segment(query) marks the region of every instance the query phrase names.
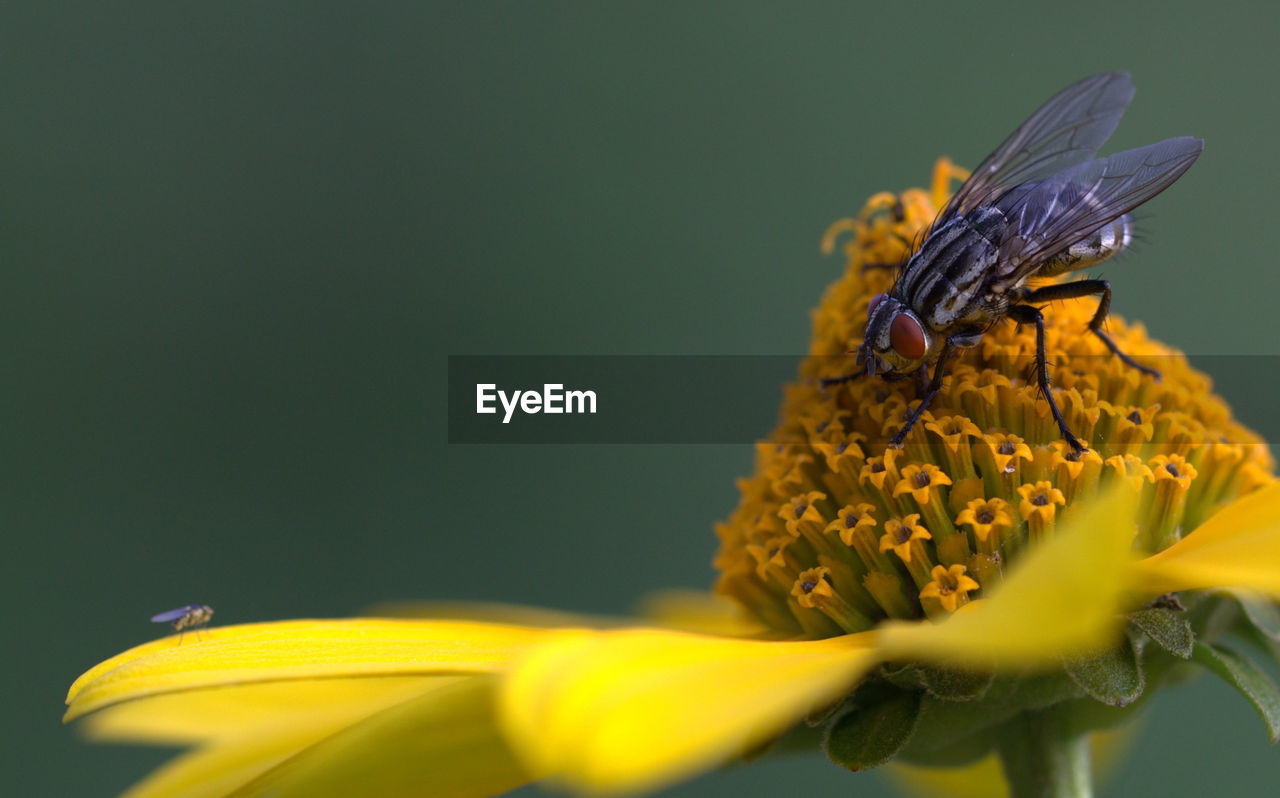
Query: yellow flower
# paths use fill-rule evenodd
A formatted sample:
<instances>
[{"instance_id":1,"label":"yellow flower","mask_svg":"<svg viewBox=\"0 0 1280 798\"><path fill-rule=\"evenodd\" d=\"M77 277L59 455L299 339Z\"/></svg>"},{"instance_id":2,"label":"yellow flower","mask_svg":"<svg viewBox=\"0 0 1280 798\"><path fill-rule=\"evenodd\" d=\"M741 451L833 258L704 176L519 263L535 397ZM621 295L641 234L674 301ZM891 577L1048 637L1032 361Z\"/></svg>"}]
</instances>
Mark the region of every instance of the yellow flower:
<instances>
[{"instance_id":1,"label":"yellow flower","mask_svg":"<svg viewBox=\"0 0 1280 798\"><path fill-rule=\"evenodd\" d=\"M899 450L885 444L917 397L908 381L859 380L823 390L820 378L849 372L871 296L889 287L890 271L945 199L953 168L942 162L932 191L877 195L858 218L835 225L823 246L850 232L847 274L828 291L813 319L814 339L798 384L787 390L776 442L758 447L756 473L742 482L738 509L718 528L717 589L746 620L699 609L694 630L671 605L648 627L493 610L487 617L291 621L211 629L203 641L160 639L107 659L76 680L68 695L67 720L81 718L93 738L186 744L188 751L135 787L131 796L480 796L541 779L593 794L649 790L759 750L804 720L821 725L825 751L841 765L860 770L899 755L919 764L962 748L978 755L994 746L1005 755L1047 729L1086 731L1108 725L1188 658L1242 687L1277 731L1280 693L1241 657L1215 643L1222 623L1205 624L1215 602L1247 627L1275 633L1257 596L1280 597L1280 489L1266 445L1240 426L1183 357L1113 317L1108 330L1124 350L1161 366L1161 382L1127 368L1082 331L1092 312L1092 300L1063 303L1046 313L1053 382L1067 423L1092 449L1080 454L1065 446L1026 372L1033 333L1005 323L956 359L942 392Z\"/></svg>"}]
</instances>

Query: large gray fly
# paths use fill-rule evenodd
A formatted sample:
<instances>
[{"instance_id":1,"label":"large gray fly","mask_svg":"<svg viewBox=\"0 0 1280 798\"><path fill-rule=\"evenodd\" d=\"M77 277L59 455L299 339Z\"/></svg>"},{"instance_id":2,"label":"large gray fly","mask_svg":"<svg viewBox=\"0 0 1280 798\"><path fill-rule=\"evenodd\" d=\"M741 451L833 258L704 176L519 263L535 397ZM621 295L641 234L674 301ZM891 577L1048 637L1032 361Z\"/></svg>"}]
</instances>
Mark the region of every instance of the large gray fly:
<instances>
[{"instance_id":1,"label":"large gray fly","mask_svg":"<svg viewBox=\"0 0 1280 798\"><path fill-rule=\"evenodd\" d=\"M1135 91L1125 72L1095 75L1066 88L1041 107L972 172L931 226L919 248L900 269L891 290L871 300L864 339L858 350L862 371L824 382L832 384L860 376L918 374L922 397L890 443L900 444L940 389L948 356L957 348L974 346L991 326L1004 318L1035 325L1037 336L1036 374L1040 389L1065 440L1079 452L1085 448L1069 430L1051 392L1045 360L1044 318L1037 304L1092 295L1101 297L1088 329L1127 364L1155 377L1156 372L1123 354L1103 329L1112 292L1106 280L1090 279L1030 288L1027 279L1049 277L1094 265L1126 249L1132 237L1131 211L1171 185L1197 160L1204 144L1199 138L1179 137L1097 159L1096 152L1112 133ZM925 366L933 363L932 378L925 384Z\"/></svg>"}]
</instances>

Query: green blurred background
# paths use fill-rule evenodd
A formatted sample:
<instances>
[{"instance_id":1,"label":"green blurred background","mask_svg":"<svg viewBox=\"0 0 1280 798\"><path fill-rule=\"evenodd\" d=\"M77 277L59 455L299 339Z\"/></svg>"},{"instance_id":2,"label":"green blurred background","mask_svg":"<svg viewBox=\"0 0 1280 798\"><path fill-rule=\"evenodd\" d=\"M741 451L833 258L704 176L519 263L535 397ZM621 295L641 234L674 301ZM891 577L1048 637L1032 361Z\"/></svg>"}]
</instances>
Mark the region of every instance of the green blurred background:
<instances>
[{"instance_id":1,"label":"green blurred background","mask_svg":"<svg viewBox=\"0 0 1280 798\"><path fill-rule=\"evenodd\" d=\"M1275 33L1280 16L1273 5L1208 7L1191 1L1152 4L658 3L261 4L8 5L0 21L4 130L0 172L6 510L4 794L112 795L168 756L163 750L87 745L58 721L66 685L87 666L158 633L148 615L190 601L213 604L219 623L348 614L381 599L492 599L583 611L624 612L651 589L710 584L713 524L735 504L734 478L750 469L750 446L446 446L444 360L448 354L791 354L805 351L809 310L843 265L818 253L819 234L875 191L924 184L939 153L972 165L1054 91L1093 71L1131 69L1139 92L1109 150L1191 133L1208 141L1201 163L1143 215L1144 246L1109 270L1118 314L1145 319L1153 334L1193 353L1274 354ZM1159 700L1132 758L1102 795L1275 792L1280 761L1249 706L1219 683L1203 680ZM818 755L716 773L669 795L886 795L876 776L845 774Z\"/></svg>"}]
</instances>

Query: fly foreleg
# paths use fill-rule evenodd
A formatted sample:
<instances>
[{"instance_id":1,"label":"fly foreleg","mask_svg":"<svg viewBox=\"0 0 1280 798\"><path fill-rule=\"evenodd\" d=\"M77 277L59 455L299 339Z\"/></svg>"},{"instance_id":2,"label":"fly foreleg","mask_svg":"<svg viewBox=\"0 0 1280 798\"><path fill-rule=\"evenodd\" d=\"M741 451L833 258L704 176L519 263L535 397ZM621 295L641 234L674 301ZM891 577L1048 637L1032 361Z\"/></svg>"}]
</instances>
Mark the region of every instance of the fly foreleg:
<instances>
[{"instance_id":1,"label":"fly foreleg","mask_svg":"<svg viewBox=\"0 0 1280 798\"><path fill-rule=\"evenodd\" d=\"M1100 339L1112 353L1127 365L1159 380L1159 371L1138 363L1120 349L1102 328L1108 314L1111 297L1111 289L1108 281L1099 279L1090 279L1046 286L1029 292L1021 300L1030 303L1040 303L1096 295L1100 296L1099 305L1087 328Z\"/></svg>"},{"instance_id":2,"label":"fly foreleg","mask_svg":"<svg viewBox=\"0 0 1280 798\"><path fill-rule=\"evenodd\" d=\"M861 370L835 377L824 377L819 380L820 387L825 390L826 389L844 384L865 375L866 371Z\"/></svg>"},{"instance_id":3,"label":"fly foreleg","mask_svg":"<svg viewBox=\"0 0 1280 798\"><path fill-rule=\"evenodd\" d=\"M1008 308L1008 316L1019 323L1034 323L1036 330L1036 360L1035 369L1037 381L1041 392L1049 405L1053 417L1066 441L1078 452L1082 452L1086 449L1068 428L1051 392L1045 346L1045 334L1044 317L1040 310L1029 305L1013 305Z\"/></svg>"},{"instance_id":4,"label":"fly foreleg","mask_svg":"<svg viewBox=\"0 0 1280 798\"><path fill-rule=\"evenodd\" d=\"M924 389L920 402L914 410L909 412L903 425L890 441L889 445L896 448L900 448L906 436L935 397L941 388L945 373L946 363L953 348L952 340L947 339L937 360L931 380Z\"/></svg>"}]
</instances>

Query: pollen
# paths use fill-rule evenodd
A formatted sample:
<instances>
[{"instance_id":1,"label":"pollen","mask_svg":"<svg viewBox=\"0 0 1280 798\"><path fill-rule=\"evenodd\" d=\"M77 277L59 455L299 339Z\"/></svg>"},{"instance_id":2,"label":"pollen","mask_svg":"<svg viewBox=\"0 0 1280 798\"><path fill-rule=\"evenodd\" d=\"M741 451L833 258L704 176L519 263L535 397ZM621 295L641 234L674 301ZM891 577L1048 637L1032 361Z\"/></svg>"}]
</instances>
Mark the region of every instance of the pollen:
<instances>
[{"instance_id":1,"label":"pollen","mask_svg":"<svg viewBox=\"0 0 1280 798\"><path fill-rule=\"evenodd\" d=\"M999 584L1001 575L1084 502L1117 485L1140 497L1134 545L1138 551L1156 552L1187 536L1218 507L1274 479L1275 464L1263 440L1233 419L1230 409L1180 352L1149 337L1144 327L1109 315L1106 330L1121 350L1160 371L1159 380L1127 366L1086 330L1098 304L1092 297L1044 306L1050 382L1067 424L1088 448L1080 453L1063 441L1034 380L1035 333L1031 326L999 321L975 347L959 350L934 401L898 449L887 442L920 398L916 381L864 377L823 387L822 378L855 373L870 300L891 287L895 267L909 256L964 171L940 160L930 188L875 195L857 215L833 224L822 241L823 252L843 254L845 274L828 289L813 316L809 354L783 395L781 419L772 439L757 446L754 474L739 482L739 507L718 527L717 588L782 636L819 637L868 629L889 618L941 618Z\"/></svg>"}]
</instances>

